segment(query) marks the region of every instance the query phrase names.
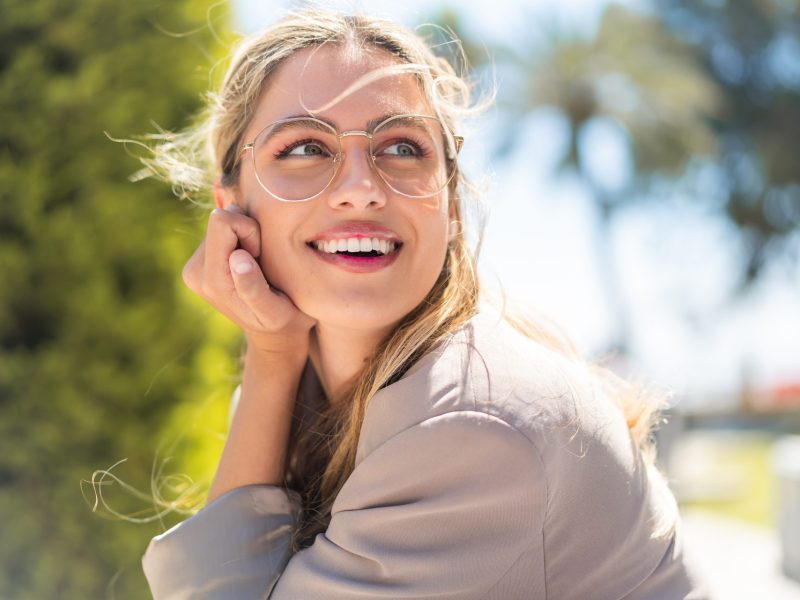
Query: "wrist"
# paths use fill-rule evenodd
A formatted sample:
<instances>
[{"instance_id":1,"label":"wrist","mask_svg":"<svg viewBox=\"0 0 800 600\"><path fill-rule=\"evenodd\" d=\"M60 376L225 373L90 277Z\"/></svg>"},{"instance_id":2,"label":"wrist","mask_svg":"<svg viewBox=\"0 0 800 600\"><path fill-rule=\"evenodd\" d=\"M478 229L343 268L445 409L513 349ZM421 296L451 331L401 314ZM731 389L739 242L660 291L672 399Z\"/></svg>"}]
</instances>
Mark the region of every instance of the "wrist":
<instances>
[{"instance_id":1,"label":"wrist","mask_svg":"<svg viewBox=\"0 0 800 600\"><path fill-rule=\"evenodd\" d=\"M309 346L308 337L286 336L258 336L246 335L246 360L262 363L278 363L286 365L295 365L304 366L307 359Z\"/></svg>"}]
</instances>

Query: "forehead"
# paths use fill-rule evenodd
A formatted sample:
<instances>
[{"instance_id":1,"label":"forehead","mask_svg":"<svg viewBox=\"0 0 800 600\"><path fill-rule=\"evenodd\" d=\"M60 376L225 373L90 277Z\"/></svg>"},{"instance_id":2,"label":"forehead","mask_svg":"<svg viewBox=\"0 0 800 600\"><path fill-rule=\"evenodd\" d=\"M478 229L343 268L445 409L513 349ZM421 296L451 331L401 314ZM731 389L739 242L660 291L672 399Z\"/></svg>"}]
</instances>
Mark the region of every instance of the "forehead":
<instances>
[{"instance_id":1,"label":"forehead","mask_svg":"<svg viewBox=\"0 0 800 600\"><path fill-rule=\"evenodd\" d=\"M259 99L255 113L248 130L248 135L252 135L268 124L276 120L306 114L323 118L335 124L339 130L360 129L366 126L367 121L383 115L408 113L433 114L414 74L404 73L378 74L378 69L404 64L387 51L376 47L357 48L351 45L329 44L323 46L303 49L284 61L267 81ZM363 87L347 92L349 87L365 76Z\"/></svg>"}]
</instances>

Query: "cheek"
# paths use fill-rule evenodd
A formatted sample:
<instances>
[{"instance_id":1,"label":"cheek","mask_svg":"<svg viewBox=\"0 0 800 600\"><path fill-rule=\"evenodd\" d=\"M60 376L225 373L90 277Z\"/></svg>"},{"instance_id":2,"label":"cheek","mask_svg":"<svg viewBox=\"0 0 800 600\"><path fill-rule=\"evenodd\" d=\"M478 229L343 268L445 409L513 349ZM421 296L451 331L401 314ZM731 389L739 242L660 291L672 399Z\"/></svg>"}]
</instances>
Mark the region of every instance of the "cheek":
<instances>
[{"instance_id":1,"label":"cheek","mask_svg":"<svg viewBox=\"0 0 800 600\"><path fill-rule=\"evenodd\" d=\"M416 269L425 276L420 277L420 284L424 283L425 287L432 287L440 273L446 256L448 244L449 219L446 209L439 209L433 214L428 216L425 222L425 227L420 227L419 232L420 237L419 244L419 251L416 257Z\"/></svg>"},{"instance_id":2,"label":"cheek","mask_svg":"<svg viewBox=\"0 0 800 600\"><path fill-rule=\"evenodd\" d=\"M288 249L290 241L286 236L286 231L291 231L289 223L285 223L278 211L272 212L261 211L252 215L259 223L261 251L258 261L269 283L281 289L287 282L286 272L289 270L287 257L289 254Z\"/></svg>"},{"instance_id":3,"label":"cheek","mask_svg":"<svg viewBox=\"0 0 800 600\"><path fill-rule=\"evenodd\" d=\"M278 245L275 238L266 234L261 241L261 255L259 258L259 262L268 281L273 282L277 285L277 283L281 278L281 262L279 258L280 255Z\"/></svg>"}]
</instances>

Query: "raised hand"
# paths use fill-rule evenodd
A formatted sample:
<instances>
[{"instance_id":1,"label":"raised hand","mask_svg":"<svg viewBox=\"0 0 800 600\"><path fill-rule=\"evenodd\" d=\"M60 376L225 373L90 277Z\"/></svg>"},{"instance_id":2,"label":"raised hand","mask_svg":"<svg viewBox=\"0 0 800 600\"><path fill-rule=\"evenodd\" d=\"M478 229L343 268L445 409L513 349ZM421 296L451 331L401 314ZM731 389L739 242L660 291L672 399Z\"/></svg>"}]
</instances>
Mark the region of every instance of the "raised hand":
<instances>
[{"instance_id":1,"label":"raised hand","mask_svg":"<svg viewBox=\"0 0 800 600\"><path fill-rule=\"evenodd\" d=\"M248 347L268 353L307 354L308 336L316 321L298 309L286 294L269 285L256 260L261 254L261 234L258 222L233 203L225 209L215 209L210 213L206 236L184 267L182 273L183 280L190 289L202 297L242 329L248 341Z\"/></svg>"}]
</instances>

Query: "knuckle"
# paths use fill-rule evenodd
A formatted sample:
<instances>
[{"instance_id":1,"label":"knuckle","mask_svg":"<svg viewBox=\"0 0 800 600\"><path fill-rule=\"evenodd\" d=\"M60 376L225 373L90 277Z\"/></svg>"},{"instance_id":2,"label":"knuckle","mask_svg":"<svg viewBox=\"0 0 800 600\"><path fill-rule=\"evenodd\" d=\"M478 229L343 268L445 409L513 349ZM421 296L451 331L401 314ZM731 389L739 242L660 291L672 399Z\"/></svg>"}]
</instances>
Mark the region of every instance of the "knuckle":
<instances>
[{"instance_id":1,"label":"knuckle","mask_svg":"<svg viewBox=\"0 0 800 600\"><path fill-rule=\"evenodd\" d=\"M214 294L214 290L213 285L212 287L206 279L200 283L199 288L200 293L207 298L211 298Z\"/></svg>"},{"instance_id":2,"label":"knuckle","mask_svg":"<svg viewBox=\"0 0 800 600\"><path fill-rule=\"evenodd\" d=\"M217 208L212 210L208 218L209 224L218 223L222 223L227 220L228 216L224 210Z\"/></svg>"},{"instance_id":3,"label":"knuckle","mask_svg":"<svg viewBox=\"0 0 800 600\"><path fill-rule=\"evenodd\" d=\"M249 217L243 228L243 233L245 238L253 238L258 239L260 233L260 229L257 221Z\"/></svg>"},{"instance_id":4,"label":"knuckle","mask_svg":"<svg viewBox=\"0 0 800 600\"><path fill-rule=\"evenodd\" d=\"M193 263L190 261L185 264L181 272L181 276L184 283L188 288L194 290L197 285L197 278Z\"/></svg>"}]
</instances>

